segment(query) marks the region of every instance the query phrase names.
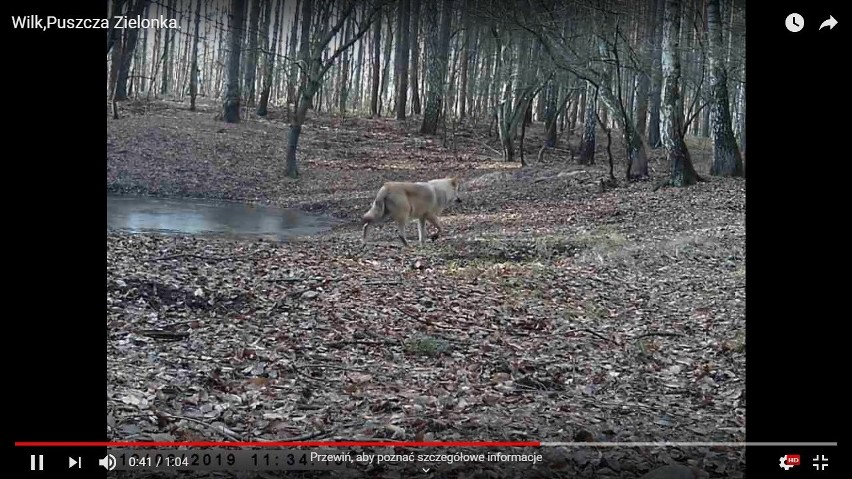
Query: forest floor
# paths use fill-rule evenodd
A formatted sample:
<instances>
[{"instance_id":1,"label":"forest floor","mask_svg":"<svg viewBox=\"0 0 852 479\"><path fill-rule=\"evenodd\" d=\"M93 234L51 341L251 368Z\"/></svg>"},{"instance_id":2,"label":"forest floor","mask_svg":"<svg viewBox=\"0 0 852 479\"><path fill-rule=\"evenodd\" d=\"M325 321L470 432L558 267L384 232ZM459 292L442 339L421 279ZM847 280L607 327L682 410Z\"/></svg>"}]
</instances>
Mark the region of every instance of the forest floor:
<instances>
[{"instance_id":1,"label":"forest floor","mask_svg":"<svg viewBox=\"0 0 852 479\"><path fill-rule=\"evenodd\" d=\"M287 125L279 118L250 118L235 126L216 121L213 109L188 112L184 104L123 104L122 119L108 121L107 187L112 192L177 197L219 198L300 208L342 219L330 233L281 243L217 238L108 233L108 421L111 440L270 440L581 441L742 441L745 435L745 188L743 180L710 178L692 187L652 189L654 182L621 182L624 152L613 133L618 187L601 191L599 180L608 176L605 135L600 133L595 166L572 163L565 147L536 161L543 128L538 122L528 129L526 168L500 161L497 141L482 128L459 127L447 140L419 135L417 120L334 118L311 111L299 145L300 179L283 176ZM461 177L463 203L449 208L442 218L445 236L422 247L400 248L391 224L372 230L369 247L362 248L359 221L384 180L420 181L454 175ZM678 462L698 467L711 477L742 477L743 449L710 447L585 449L549 447L531 450L545 455L547 474L557 471L567 477L638 477L654 466ZM706 140L689 139L697 170L706 174L711 151ZM661 151L650 162L654 178L667 174ZM479 469L500 473L500 465L488 462ZM445 472L468 465L442 465Z\"/></svg>"}]
</instances>

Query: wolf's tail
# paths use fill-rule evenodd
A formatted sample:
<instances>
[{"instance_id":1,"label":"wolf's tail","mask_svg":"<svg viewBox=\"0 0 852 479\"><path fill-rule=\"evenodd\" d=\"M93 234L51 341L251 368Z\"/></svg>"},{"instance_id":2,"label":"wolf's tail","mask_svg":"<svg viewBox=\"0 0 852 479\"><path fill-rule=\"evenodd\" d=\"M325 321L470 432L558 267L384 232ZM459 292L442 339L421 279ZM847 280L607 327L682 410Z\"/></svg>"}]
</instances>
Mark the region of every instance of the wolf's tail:
<instances>
[{"instance_id":1,"label":"wolf's tail","mask_svg":"<svg viewBox=\"0 0 852 479\"><path fill-rule=\"evenodd\" d=\"M371 223L375 222L383 217L385 213L385 205L388 192L386 188L382 187L378 193L376 198L370 210L362 216L363 223Z\"/></svg>"}]
</instances>

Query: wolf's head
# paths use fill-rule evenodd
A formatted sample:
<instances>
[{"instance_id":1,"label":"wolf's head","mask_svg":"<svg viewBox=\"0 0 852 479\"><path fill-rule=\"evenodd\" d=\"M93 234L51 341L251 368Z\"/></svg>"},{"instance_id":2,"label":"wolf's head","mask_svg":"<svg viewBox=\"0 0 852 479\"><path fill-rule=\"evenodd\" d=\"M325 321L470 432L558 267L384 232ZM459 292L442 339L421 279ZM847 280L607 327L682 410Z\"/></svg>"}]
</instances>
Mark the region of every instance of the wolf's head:
<instances>
[{"instance_id":1,"label":"wolf's head","mask_svg":"<svg viewBox=\"0 0 852 479\"><path fill-rule=\"evenodd\" d=\"M459 195L460 180L456 177L449 178L449 183L452 188L452 193L450 198L450 202L462 203L462 201Z\"/></svg>"}]
</instances>

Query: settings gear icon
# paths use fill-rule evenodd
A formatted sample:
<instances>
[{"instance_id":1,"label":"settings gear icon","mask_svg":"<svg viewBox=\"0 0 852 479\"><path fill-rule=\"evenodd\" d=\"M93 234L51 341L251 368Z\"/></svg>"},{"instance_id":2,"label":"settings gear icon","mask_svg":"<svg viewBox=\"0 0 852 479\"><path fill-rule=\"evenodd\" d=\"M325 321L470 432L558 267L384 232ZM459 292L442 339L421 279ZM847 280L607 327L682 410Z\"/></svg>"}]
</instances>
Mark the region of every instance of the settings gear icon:
<instances>
[{"instance_id":1,"label":"settings gear icon","mask_svg":"<svg viewBox=\"0 0 852 479\"><path fill-rule=\"evenodd\" d=\"M786 471L793 467L799 466L801 463L801 456L797 454L787 454L781 457L780 456L780 461L779 466Z\"/></svg>"}]
</instances>

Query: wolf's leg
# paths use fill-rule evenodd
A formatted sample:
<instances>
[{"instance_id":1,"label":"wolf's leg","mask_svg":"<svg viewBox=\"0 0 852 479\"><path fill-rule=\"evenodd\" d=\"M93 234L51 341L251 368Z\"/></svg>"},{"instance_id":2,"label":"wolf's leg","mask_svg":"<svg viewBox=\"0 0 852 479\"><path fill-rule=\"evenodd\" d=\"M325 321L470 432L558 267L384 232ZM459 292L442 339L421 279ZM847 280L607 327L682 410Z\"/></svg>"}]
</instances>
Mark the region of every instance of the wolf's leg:
<instances>
[{"instance_id":1,"label":"wolf's leg","mask_svg":"<svg viewBox=\"0 0 852 479\"><path fill-rule=\"evenodd\" d=\"M429 221L437 230L430 238L434 241L443 233L442 228L436 216L430 213L425 216L425 219Z\"/></svg>"},{"instance_id":2,"label":"wolf's leg","mask_svg":"<svg viewBox=\"0 0 852 479\"><path fill-rule=\"evenodd\" d=\"M409 247L405 234L405 228L407 221L398 221L398 229L399 237L405 247Z\"/></svg>"},{"instance_id":3,"label":"wolf's leg","mask_svg":"<svg viewBox=\"0 0 852 479\"><path fill-rule=\"evenodd\" d=\"M419 219L418 220L418 230L419 242L420 246L423 246L424 242L424 237L426 226L426 222L425 218L421 218Z\"/></svg>"},{"instance_id":4,"label":"wolf's leg","mask_svg":"<svg viewBox=\"0 0 852 479\"><path fill-rule=\"evenodd\" d=\"M364 223L363 227L362 242L366 244L368 225L369 227L369 223Z\"/></svg>"}]
</instances>

